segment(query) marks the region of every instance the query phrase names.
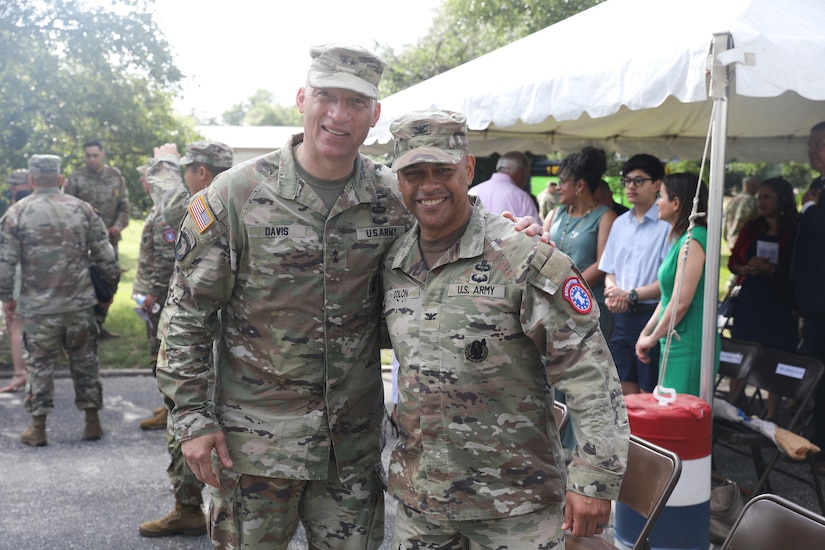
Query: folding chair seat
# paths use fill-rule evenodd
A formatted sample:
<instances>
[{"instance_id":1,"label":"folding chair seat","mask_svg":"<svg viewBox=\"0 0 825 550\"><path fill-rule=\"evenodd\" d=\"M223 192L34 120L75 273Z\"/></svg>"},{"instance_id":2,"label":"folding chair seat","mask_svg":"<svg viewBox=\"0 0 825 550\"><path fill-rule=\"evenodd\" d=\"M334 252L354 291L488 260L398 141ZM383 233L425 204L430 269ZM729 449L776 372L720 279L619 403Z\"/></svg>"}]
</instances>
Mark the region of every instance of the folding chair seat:
<instances>
[{"instance_id":1,"label":"folding chair seat","mask_svg":"<svg viewBox=\"0 0 825 550\"><path fill-rule=\"evenodd\" d=\"M744 379L758 355L762 352L762 348L759 344L755 342L723 337L721 340L721 350L718 374L715 386L715 396L728 400L728 394L719 389L720 383L725 379Z\"/></svg>"},{"instance_id":2,"label":"folding chair seat","mask_svg":"<svg viewBox=\"0 0 825 550\"><path fill-rule=\"evenodd\" d=\"M825 548L825 518L774 494L762 494L749 501L745 506L727 538L721 547L721 550L771 550L782 549L805 550L820 550Z\"/></svg>"},{"instance_id":3,"label":"folding chair seat","mask_svg":"<svg viewBox=\"0 0 825 550\"><path fill-rule=\"evenodd\" d=\"M734 402L738 401L745 393L748 388L774 393L782 397L797 400L798 406L793 416L787 424L777 426L792 432L798 433L805 427L808 413L807 406L823 376L825 368L820 360L769 349L759 354L733 398ZM721 443L735 450L739 447L749 448L754 464L758 481L753 490L754 495L764 491L771 492L769 477L773 470L813 486L821 508L825 513L825 501L816 468L814 453L808 452L806 458L810 465L811 479L805 479L785 470L775 467L782 453L773 441L761 433L738 424L715 418L713 424L714 444ZM772 458L765 464L761 449L768 449L772 451ZM764 418L767 411L767 402L763 402L759 417Z\"/></svg>"},{"instance_id":4,"label":"folding chair seat","mask_svg":"<svg viewBox=\"0 0 825 550\"><path fill-rule=\"evenodd\" d=\"M618 500L644 517L645 522L634 545L633 550L649 548L648 538L658 518L680 477L682 464L680 458L673 452L662 448L632 434L629 443L627 469L620 490ZM575 537L568 533L565 537L565 547L569 550L581 550L596 549L613 550L618 548L602 537Z\"/></svg>"}]
</instances>

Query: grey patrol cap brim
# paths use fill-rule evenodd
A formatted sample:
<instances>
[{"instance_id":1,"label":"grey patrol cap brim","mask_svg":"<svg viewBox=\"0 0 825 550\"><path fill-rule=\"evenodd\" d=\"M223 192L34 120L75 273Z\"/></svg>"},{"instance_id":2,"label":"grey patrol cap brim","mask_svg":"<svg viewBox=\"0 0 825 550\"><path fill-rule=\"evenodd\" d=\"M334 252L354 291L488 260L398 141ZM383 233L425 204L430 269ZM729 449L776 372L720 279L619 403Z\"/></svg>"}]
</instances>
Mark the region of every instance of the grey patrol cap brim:
<instances>
[{"instance_id":1,"label":"grey patrol cap brim","mask_svg":"<svg viewBox=\"0 0 825 550\"><path fill-rule=\"evenodd\" d=\"M424 162L428 163L451 164L458 164L463 158L465 151L461 150L448 150L438 147L432 147L422 146L411 150L398 157L393 161L392 170L394 172L411 165Z\"/></svg>"}]
</instances>

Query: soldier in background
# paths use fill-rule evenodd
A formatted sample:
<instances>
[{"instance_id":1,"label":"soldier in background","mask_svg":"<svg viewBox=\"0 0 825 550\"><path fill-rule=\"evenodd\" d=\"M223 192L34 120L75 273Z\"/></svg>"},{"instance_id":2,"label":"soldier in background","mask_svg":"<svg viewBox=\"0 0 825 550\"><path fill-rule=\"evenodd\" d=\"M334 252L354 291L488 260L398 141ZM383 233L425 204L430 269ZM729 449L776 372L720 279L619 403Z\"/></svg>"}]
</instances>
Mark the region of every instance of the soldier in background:
<instances>
[{"instance_id":1,"label":"soldier in background","mask_svg":"<svg viewBox=\"0 0 825 550\"><path fill-rule=\"evenodd\" d=\"M22 336L23 330L22 323L19 318L5 316L6 327L9 340L10 354L12 359L13 373L11 379L8 384L0 389L0 393L17 392L23 389L27 380L25 364L22 353ZM28 169L17 169L12 172L9 179L10 206L32 193ZM20 270L19 265L15 271L14 300L18 300L20 285Z\"/></svg>"},{"instance_id":2,"label":"soldier in background","mask_svg":"<svg viewBox=\"0 0 825 550\"><path fill-rule=\"evenodd\" d=\"M390 129L396 141L393 167L404 202L419 223L391 246L383 262L384 315L399 363L397 419L400 439L393 449L389 471L389 493L400 501L392 548L467 548L471 542L480 547L522 550L563 545L564 529L579 537L602 533L610 518L611 500L617 498L626 465L629 427L616 369L599 326L599 313L589 288L569 257L551 246L512 231L512 223L488 211L466 191L474 173L475 158L467 152L466 119L462 114L431 110L410 113L393 122ZM579 444L567 474L554 415L552 386L565 394Z\"/></svg>"},{"instance_id":3,"label":"soldier in background","mask_svg":"<svg viewBox=\"0 0 825 550\"><path fill-rule=\"evenodd\" d=\"M143 177L144 187L148 193L154 185L167 191L162 198L159 194L152 199L157 200L144 225L135 290L146 295L141 308L149 316L155 328L151 333L151 345L157 359L161 336L165 329L162 314L174 265L174 244L185 206L184 199L187 203L191 196L208 187L216 176L233 165L233 151L228 145L215 141L201 141L188 144L186 155L178 160L179 155L175 144L166 144L155 149L155 157L162 160L151 160ZM171 425L167 423L168 410L165 405L154 410L154 416L139 423L142 429L167 429L167 450L171 459L167 471L175 500L175 508L161 518L143 523L139 527L140 535L147 537L161 537L181 534L191 536L206 534L206 521L202 509L202 497L203 483L194 476L181 451L181 442L176 438ZM179 166L184 167L183 182Z\"/></svg>"},{"instance_id":4,"label":"soldier in background","mask_svg":"<svg viewBox=\"0 0 825 550\"><path fill-rule=\"evenodd\" d=\"M99 141L90 141L84 144L85 161L86 165L75 170L69 177L64 192L87 202L97 210L107 228L108 236L117 257L118 243L121 239L121 231L129 224L129 203L128 192L125 180L118 169L104 164L105 152ZM95 311L101 339L118 336L102 327L108 313L108 306L96 306Z\"/></svg>"},{"instance_id":5,"label":"soldier in background","mask_svg":"<svg viewBox=\"0 0 825 550\"><path fill-rule=\"evenodd\" d=\"M68 358L75 389L75 405L86 414L84 436L85 440L98 440L103 433L98 414L103 402L97 355L97 333L93 308L97 301L89 272L90 264L96 266L104 281L113 289L120 278L120 270L101 218L89 204L61 192L60 158L53 155L33 155L27 162L34 193L12 206L0 221L0 299L7 317L19 316L24 324L25 357L28 377L24 406L32 416L32 424L21 435L22 443L33 446L46 446L46 415L54 409L53 374L61 349ZM21 285L19 302L13 297L14 271L18 263L21 267Z\"/></svg>"}]
</instances>

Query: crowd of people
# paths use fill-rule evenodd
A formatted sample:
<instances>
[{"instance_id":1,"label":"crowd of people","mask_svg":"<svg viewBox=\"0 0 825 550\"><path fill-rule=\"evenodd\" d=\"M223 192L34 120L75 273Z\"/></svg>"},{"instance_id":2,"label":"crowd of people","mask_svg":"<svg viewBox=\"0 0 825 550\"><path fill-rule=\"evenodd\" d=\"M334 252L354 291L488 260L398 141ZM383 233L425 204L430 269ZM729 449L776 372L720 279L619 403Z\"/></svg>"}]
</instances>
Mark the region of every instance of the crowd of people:
<instances>
[{"instance_id":1,"label":"crowd of people","mask_svg":"<svg viewBox=\"0 0 825 550\"><path fill-rule=\"evenodd\" d=\"M616 202L605 180L606 152L589 146L563 159L555 182L535 201L526 190L531 167L525 154L511 151L500 158L492 179L471 188L475 169L464 114L433 109L410 112L390 125L396 150L390 168L358 152L381 113L377 89L386 64L373 53L353 45L328 44L311 48L308 77L295 96L304 127L281 148L235 167L231 146L213 141L189 143L182 157L174 144L160 144L138 172L154 204L144 223L135 282L162 404L140 427L167 430L168 474L176 503L172 512L138 527L143 537L208 534L215 548L286 548L300 522L311 548L374 550L384 542L384 490L399 502L392 548L549 547L561 544L566 534L588 537L604 532L626 468L629 428L623 394L650 392L658 385L698 396L707 217L693 215L694 198L701 213L707 213L707 188L694 173L668 174L658 158L641 152L623 163L621 180L630 209ZM129 198L121 172L104 164L103 146L95 140L84 145L86 164L70 176L62 194L61 158L32 154L25 174L14 172L13 203L0 222L0 296L13 342L14 375L3 391L25 391L24 404L33 421L20 437L24 445L47 446L46 417L53 409L53 370L60 352L67 354L79 408L86 412L85 440L100 439L102 394L96 351L109 303L98 298L89 267L112 293L121 276L116 247L128 219ZM729 265L739 289L733 336L824 358L825 290L813 297L800 290L825 269L818 247L825 235L825 215L819 203L821 176L807 192L799 215L789 183L776 177L760 184L756 201L737 200L729 238L733 248ZM393 349L397 363L393 420L398 436L386 473L381 458L387 412L383 398L380 349ZM552 413L556 394L568 404L574 436L567 455ZM811 131L809 154L812 168L825 174L825 122ZM814 442L825 443L825 394L818 399ZM802 348L792 323L802 315ZM209 490L208 514L203 514L203 487Z\"/></svg>"}]
</instances>

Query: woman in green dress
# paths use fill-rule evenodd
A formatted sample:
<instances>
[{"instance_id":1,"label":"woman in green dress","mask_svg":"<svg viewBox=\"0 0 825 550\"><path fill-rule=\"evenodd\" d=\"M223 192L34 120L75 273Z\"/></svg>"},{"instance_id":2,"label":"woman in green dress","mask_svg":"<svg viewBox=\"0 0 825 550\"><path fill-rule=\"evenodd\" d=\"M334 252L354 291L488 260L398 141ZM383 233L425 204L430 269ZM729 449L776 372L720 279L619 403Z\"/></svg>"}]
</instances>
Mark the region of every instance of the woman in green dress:
<instances>
[{"instance_id":1,"label":"woman in green dress","mask_svg":"<svg viewBox=\"0 0 825 550\"><path fill-rule=\"evenodd\" d=\"M661 343L661 354L659 386L675 389L677 393L699 396L700 389L703 308L707 229L706 215L697 217L689 239L687 230L696 188L700 184L698 212L706 214L708 192L704 183L699 183L696 174L678 173L666 176L663 180L658 201L659 218L671 224L670 240L674 243L657 272L662 295L659 304L637 340L636 353L641 361L649 361L648 352L657 342ZM666 354L667 332L673 318L676 333L671 339L669 350ZM678 301L674 299L674 292L679 292ZM717 354L720 347L717 341Z\"/></svg>"}]
</instances>

